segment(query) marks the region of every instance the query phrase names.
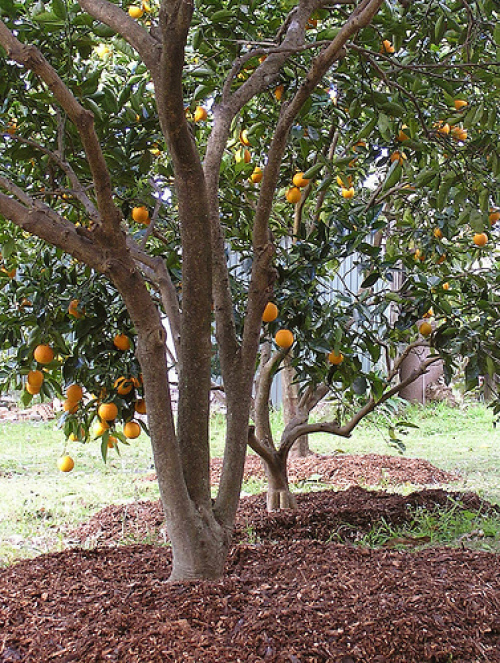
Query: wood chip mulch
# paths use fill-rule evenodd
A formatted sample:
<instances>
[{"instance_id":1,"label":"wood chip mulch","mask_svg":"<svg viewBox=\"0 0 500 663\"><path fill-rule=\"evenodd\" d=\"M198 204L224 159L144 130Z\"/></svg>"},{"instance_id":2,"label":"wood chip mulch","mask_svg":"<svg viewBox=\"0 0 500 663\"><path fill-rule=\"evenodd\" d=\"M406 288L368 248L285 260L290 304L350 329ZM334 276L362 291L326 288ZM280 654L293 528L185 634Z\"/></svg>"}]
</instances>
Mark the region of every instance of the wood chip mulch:
<instances>
[{"instance_id":1,"label":"wood chip mulch","mask_svg":"<svg viewBox=\"0 0 500 663\"><path fill-rule=\"evenodd\" d=\"M370 549L361 545L363 535L384 522L389 528L411 521L416 510L459 509L484 512L499 511L473 494L450 493L440 488L423 490L404 496L352 486L345 490L298 494L298 510L266 514L264 495L242 498L225 576L220 582L168 584L171 556L164 529L162 509L157 501L106 507L71 534L72 544L95 546L91 549L75 548L22 561L0 571L0 663L93 663L111 661L123 663L395 663L500 663L500 557L494 553L440 548L413 549L421 540L408 540L404 551L393 549L391 539L383 549ZM411 473L404 459L396 458L400 467L388 465L385 459L376 462L407 482L428 484L445 479L435 467L415 464ZM359 460L352 467L362 468L363 476L371 477L369 463ZM333 458L319 470L314 466L315 475L334 469ZM123 541L146 541L157 543L124 545Z\"/></svg>"},{"instance_id":2,"label":"wood chip mulch","mask_svg":"<svg viewBox=\"0 0 500 663\"><path fill-rule=\"evenodd\" d=\"M0 662L98 662L153 663L157 662L228 663L500 663L500 558L492 553L431 547L415 552L368 548L353 544L342 533L343 529L360 533L382 518L388 523L401 523L411 518L415 508L433 509L437 506L485 511L493 508L471 493L461 496L438 489L418 492L406 497L354 487L342 492L329 491L300 495L298 511L266 515L263 496L243 499L225 577L220 582L170 585L168 581L171 559L169 547L148 545L99 546L91 550L75 549L26 560L0 571ZM143 520L145 533L162 524L159 504L141 502L132 521L124 515L133 513L130 507L109 507L93 517L94 526L109 533L99 539L112 543ZM339 533L343 543L331 540ZM80 527L82 539L89 533Z\"/></svg>"},{"instance_id":3,"label":"wood chip mulch","mask_svg":"<svg viewBox=\"0 0 500 663\"><path fill-rule=\"evenodd\" d=\"M312 454L304 458L290 458L288 463L289 481L294 484L309 481L329 483L342 487L356 485L374 486L382 483L386 485L398 485L409 483L416 485L428 485L445 484L458 481L461 477L454 473L443 470L422 459L375 454L357 455L340 453L332 455ZM244 481L254 478L263 480L265 476L261 459L254 455L248 455L245 464ZM218 484L222 467L222 459L214 458L211 462L211 481L213 485ZM141 480L156 480L156 475L152 473Z\"/></svg>"}]
</instances>

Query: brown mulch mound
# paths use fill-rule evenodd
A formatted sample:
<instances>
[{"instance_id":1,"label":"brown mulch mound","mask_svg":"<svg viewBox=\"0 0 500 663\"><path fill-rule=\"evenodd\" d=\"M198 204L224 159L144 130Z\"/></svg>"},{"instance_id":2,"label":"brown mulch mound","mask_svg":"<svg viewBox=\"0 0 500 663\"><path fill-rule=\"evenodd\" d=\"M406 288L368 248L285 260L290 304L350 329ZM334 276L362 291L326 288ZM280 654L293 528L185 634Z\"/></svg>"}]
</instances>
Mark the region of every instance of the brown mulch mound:
<instances>
[{"instance_id":1,"label":"brown mulch mound","mask_svg":"<svg viewBox=\"0 0 500 663\"><path fill-rule=\"evenodd\" d=\"M241 498L235 526L234 540L237 544L242 542L311 539L327 542L333 539L337 541L357 541L377 524L384 521L390 525L399 526L411 521L417 508L433 511L438 507L455 508L486 512L495 508L472 493L454 493L439 489L428 489L405 496L377 491L369 491L359 487L352 487L343 491L324 491L296 495L299 508L295 511L286 510L278 513L267 514L264 494ZM73 531L70 536L70 543L81 545L113 545L134 542L166 543L167 539L161 502L138 501L127 505L111 505L96 513L90 520Z\"/></svg>"},{"instance_id":2,"label":"brown mulch mound","mask_svg":"<svg viewBox=\"0 0 500 663\"><path fill-rule=\"evenodd\" d=\"M500 565L497 557L489 553L430 548L419 553L366 549L332 543L305 541L235 545L229 559L227 576L219 582L169 585L170 552L167 547L137 546L68 551L21 562L0 572L0 662L98 662L153 663L157 662L302 663L498 663L500 659Z\"/></svg>"},{"instance_id":3,"label":"brown mulch mound","mask_svg":"<svg viewBox=\"0 0 500 663\"><path fill-rule=\"evenodd\" d=\"M410 483L417 485L427 485L444 484L458 481L460 477L456 474L439 469L427 461L420 459L375 454L353 455L340 453L333 455L325 455L312 454L304 458L290 458L288 463L289 479L293 484L309 481L328 483L343 487L360 484L367 485L376 485L382 483L386 485L396 485ZM254 455L248 455L245 464L244 480L247 481L252 478L263 479L265 476L261 459ZM216 458L211 460L211 483L216 486L219 482L222 465L222 458ZM147 475L146 480L156 480L156 474Z\"/></svg>"},{"instance_id":4,"label":"brown mulch mound","mask_svg":"<svg viewBox=\"0 0 500 663\"><path fill-rule=\"evenodd\" d=\"M92 550L73 549L20 562L0 572L0 663L93 663L109 661L127 663L403 663L500 663L500 556L478 551L434 548L412 552L389 549L393 544L422 544L422 539L393 540L385 549L374 550L354 544L379 523L398 526L412 520L416 509L448 508L487 512L497 509L474 495L427 489L405 497L352 486L346 490L298 494L298 510L266 514L264 495L242 498L225 576L220 582L169 585L171 550L163 545L115 545L121 541L142 540L166 542L162 511L159 502L142 502L105 508L71 534L75 544L99 544ZM380 475L386 480L391 469L405 481L431 483L424 476L444 483L446 473L417 461L412 476L405 459L394 458L400 466L386 464L386 457L378 464L386 470ZM330 475L346 457L333 455L320 470L316 459L306 458L302 481L314 460L314 474ZM362 477L377 476L360 456L349 469L362 468ZM335 476L353 480L344 466Z\"/></svg>"}]
</instances>

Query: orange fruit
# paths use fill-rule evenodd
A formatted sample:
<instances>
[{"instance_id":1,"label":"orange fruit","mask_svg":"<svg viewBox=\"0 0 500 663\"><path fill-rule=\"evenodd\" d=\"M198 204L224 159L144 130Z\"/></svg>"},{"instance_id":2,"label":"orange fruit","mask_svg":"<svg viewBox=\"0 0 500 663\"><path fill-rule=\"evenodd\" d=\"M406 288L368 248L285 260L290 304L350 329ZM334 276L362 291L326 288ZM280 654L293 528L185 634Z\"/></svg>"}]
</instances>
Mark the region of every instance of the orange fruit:
<instances>
[{"instance_id":1,"label":"orange fruit","mask_svg":"<svg viewBox=\"0 0 500 663\"><path fill-rule=\"evenodd\" d=\"M443 238L443 234L440 228L436 227L433 232L434 237L437 239L441 239Z\"/></svg>"},{"instance_id":2,"label":"orange fruit","mask_svg":"<svg viewBox=\"0 0 500 663\"><path fill-rule=\"evenodd\" d=\"M297 187L293 187L288 189L285 195L288 202L292 204L297 204L301 199L301 193L299 188Z\"/></svg>"},{"instance_id":3,"label":"orange fruit","mask_svg":"<svg viewBox=\"0 0 500 663\"><path fill-rule=\"evenodd\" d=\"M78 408L78 402L72 401L68 399L66 399L63 403L63 410L71 414L77 413L76 412Z\"/></svg>"},{"instance_id":4,"label":"orange fruit","mask_svg":"<svg viewBox=\"0 0 500 663\"><path fill-rule=\"evenodd\" d=\"M310 182L310 179L308 179L304 178L304 174L303 172L299 172L294 175L293 180L292 180L294 185L299 188L307 186Z\"/></svg>"},{"instance_id":5,"label":"orange fruit","mask_svg":"<svg viewBox=\"0 0 500 663\"><path fill-rule=\"evenodd\" d=\"M68 314L78 319L82 318L84 315L84 309L80 310L78 310L79 303L79 299L72 299L68 307Z\"/></svg>"},{"instance_id":6,"label":"orange fruit","mask_svg":"<svg viewBox=\"0 0 500 663\"><path fill-rule=\"evenodd\" d=\"M147 412L146 406L146 402L144 399L140 399L136 401L135 406L135 411L139 414L143 414L144 416Z\"/></svg>"},{"instance_id":7,"label":"orange fruit","mask_svg":"<svg viewBox=\"0 0 500 663\"><path fill-rule=\"evenodd\" d=\"M450 286L448 282L444 282L442 286L443 290L449 290L450 288Z\"/></svg>"},{"instance_id":8,"label":"orange fruit","mask_svg":"<svg viewBox=\"0 0 500 663\"><path fill-rule=\"evenodd\" d=\"M468 106L468 102L464 100L459 99L455 99L454 102L454 106L457 111Z\"/></svg>"},{"instance_id":9,"label":"orange fruit","mask_svg":"<svg viewBox=\"0 0 500 663\"><path fill-rule=\"evenodd\" d=\"M41 386L44 380L44 376L42 371L36 370L31 370L27 375L27 381L29 385L33 388L40 389Z\"/></svg>"},{"instance_id":10,"label":"orange fruit","mask_svg":"<svg viewBox=\"0 0 500 663\"><path fill-rule=\"evenodd\" d=\"M80 426L76 434L75 433L71 433L68 439L71 441L82 441L85 437L85 432L84 427Z\"/></svg>"},{"instance_id":11,"label":"orange fruit","mask_svg":"<svg viewBox=\"0 0 500 663\"><path fill-rule=\"evenodd\" d=\"M380 51L382 53L392 54L396 51L392 45L391 41L386 39L382 43L382 45Z\"/></svg>"},{"instance_id":12,"label":"orange fruit","mask_svg":"<svg viewBox=\"0 0 500 663\"><path fill-rule=\"evenodd\" d=\"M76 403L83 399L83 390L81 386L77 384L72 384L67 388L66 393L66 397L68 401L72 401Z\"/></svg>"},{"instance_id":13,"label":"orange fruit","mask_svg":"<svg viewBox=\"0 0 500 663\"><path fill-rule=\"evenodd\" d=\"M278 316L278 309L276 305L272 302L268 302L264 310L262 317L262 321L266 323L273 322Z\"/></svg>"},{"instance_id":14,"label":"orange fruit","mask_svg":"<svg viewBox=\"0 0 500 663\"><path fill-rule=\"evenodd\" d=\"M65 454L65 455L61 456L58 461L57 464L58 469L62 472L69 472L73 470L74 466L74 461L69 455Z\"/></svg>"},{"instance_id":15,"label":"orange fruit","mask_svg":"<svg viewBox=\"0 0 500 663\"><path fill-rule=\"evenodd\" d=\"M500 220L500 211L491 209L489 215L489 220L490 224L494 224Z\"/></svg>"},{"instance_id":16,"label":"orange fruit","mask_svg":"<svg viewBox=\"0 0 500 663\"><path fill-rule=\"evenodd\" d=\"M257 184L255 183L260 183L263 177L263 172L261 168L257 166L256 165L253 172L249 178L252 183Z\"/></svg>"},{"instance_id":17,"label":"orange fruit","mask_svg":"<svg viewBox=\"0 0 500 663\"><path fill-rule=\"evenodd\" d=\"M129 421L124 425L123 430L124 435L128 438L134 439L140 436L141 430L141 426L137 422L133 421Z\"/></svg>"},{"instance_id":18,"label":"orange fruit","mask_svg":"<svg viewBox=\"0 0 500 663\"><path fill-rule=\"evenodd\" d=\"M109 426L106 421L99 421L94 423L92 430L94 436L96 437L100 437L105 431L109 429Z\"/></svg>"},{"instance_id":19,"label":"orange fruit","mask_svg":"<svg viewBox=\"0 0 500 663\"><path fill-rule=\"evenodd\" d=\"M129 7L128 12L131 17L135 19L138 19L142 17L145 11L141 8L143 7L136 6L133 6Z\"/></svg>"},{"instance_id":20,"label":"orange fruit","mask_svg":"<svg viewBox=\"0 0 500 663\"><path fill-rule=\"evenodd\" d=\"M34 358L38 363L43 364L49 364L54 358L54 353L51 347L45 344L41 344L36 347L34 351Z\"/></svg>"},{"instance_id":21,"label":"orange fruit","mask_svg":"<svg viewBox=\"0 0 500 663\"><path fill-rule=\"evenodd\" d=\"M284 85L279 85L275 88L274 93L274 95L277 101L280 101L282 98L285 90Z\"/></svg>"},{"instance_id":22,"label":"orange fruit","mask_svg":"<svg viewBox=\"0 0 500 663\"><path fill-rule=\"evenodd\" d=\"M345 199L351 199L355 196L355 191L353 187L349 187L351 188L342 188L341 193L342 197Z\"/></svg>"},{"instance_id":23,"label":"orange fruit","mask_svg":"<svg viewBox=\"0 0 500 663\"><path fill-rule=\"evenodd\" d=\"M116 405L112 402L107 402L109 403L104 403L99 406L98 411L98 415L102 420L107 422L115 420L118 414L118 409Z\"/></svg>"},{"instance_id":24,"label":"orange fruit","mask_svg":"<svg viewBox=\"0 0 500 663\"><path fill-rule=\"evenodd\" d=\"M248 133L246 129L243 129L239 134L239 139L240 143L246 147L250 146L250 141L248 137Z\"/></svg>"},{"instance_id":25,"label":"orange fruit","mask_svg":"<svg viewBox=\"0 0 500 663\"><path fill-rule=\"evenodd\" d=\"M35 395L39 393L40 391L40 387L35 387L28 382L25 384L25 388L28 393L32 395Z\"/></svg>"},{"instance_id":26,"label":"orange fruit","mask_svg":"<svg viewBox=\"0 0 500 663\"><path fill-rule=\"evenodd\" d=\"M333 365L339 365L343 362L344 358L343 354L341 353L337 354L334 350L328 354L328 361Z\"/></svg>"},{"instance_id":27,"label":"orange fruit","mask_svg":"<svg viewBox=\"0 0 500 663\"><path fill-rule=\"evenodd\" d=\"M131 392L134 385L132 379L128 378L122 376L116 379L113 385L119 395L126 395Z\"/></svg>"},{"instance_id":28,"label":"orange fruit","mask_svg":"<svg viewBox=\"0 0 500 663\"><path fill-rule=\"evenodd\" d=\"M437 129L438 133L440 133L444 135L446 135L450 134L451 129L449 124L447 123L446 123L442 125Z\"/></svg>"},{"instance_id":29,"label":"orange fruit","mask_svg":"<svg viewBox=\"0 0 500 663\"><path fill-rule=\"evenodd\" d=\"M408 127L405 125L403 125L401 129L398 131L397 138L400 142L403 142L410 139L408 138L411 138L403 131Z\"/></svg>"},{"instance_id":30,"label":"orange fruit","mask_svg":"<svg viewBox=\"0 0 500 663\"><path fill-rule=\"evenodd\" d=\"M291 331L287 329L281 329L276 333L275 337L275 341L278 346L284 349L288 349L292 346L294 341L294 337Z\"/></svg>"},{"instance_id":31,"label":"orange fruit","mask_svg":"<svg viewBox=\"0 0 500 663\"><path fill-rule=\"evenodd\" d=\"M403 161L407 159L407 155L402 152L396 151L391 154L390 158L390 162L392 163L396 161L401 165L403 164Z\"/></svg>"},{"instance_id":32,"label":"orange fruit","mask_svg":"<svg viewBox=\"0 0 500 663\"><path fill-rule=\"evenodd\" d=\"M485 246L487 244L488 240L488 236L484 233L475 233L473 237L473 241L476 246L481 248Z\"/></svg>"},{"instance_id":33,"label":"orange fruit","mask_svg":"<svg viewBox=\"0 0 500 663\"><path fill-rule=\"evenodd\" d=\"M144 206L137 206L132 209L132 217L135 222L145 225L150 225L150 217L148 209Z\"/></svg>"},{"instance_id":34,"label":"orange fruit","mask_svg":"<svg viewBox=\"0 0 500 663\"><path fill-rule=\"evenodd\" d=\"M423 322L419 327L419 331L422 336L426 337L431 335L433 330L432 329L432 325L428 322Z\"/></svg>"},{"instance_id":35,"label":"orange fruit","mask_svg":"<svg viewBox=\"0 0 500 663\"><path fill-rule=\"evenodd\" d=\"M118 439L114 436L109 436L108 439L107 443L107 447L110 449L115 447L118 443Z\"/></svg>"},{"instance_id":36,"label":"orange fruit","mask_svg":"<svg viewBox=\"0 0 500 663\"><path fill-rule=\"evenodd\" d=\"M201 106L197 106L195 110L194 116L194 120L195 122L199 122L207 120L208 116L207 110L203 107Z\"/></svg>"},{"instance_id":37,"label":"orange fruit","mask_svg":"<svg viewBox=\"0 0 500 663\"><path fill-rule=\"evenodd\" d=\"M129 337L122 333L123 334L118 334L114 336L113 342L116 348L123 351L126 351L130 349L131 345Z\"/></svg>"}]
</instances>

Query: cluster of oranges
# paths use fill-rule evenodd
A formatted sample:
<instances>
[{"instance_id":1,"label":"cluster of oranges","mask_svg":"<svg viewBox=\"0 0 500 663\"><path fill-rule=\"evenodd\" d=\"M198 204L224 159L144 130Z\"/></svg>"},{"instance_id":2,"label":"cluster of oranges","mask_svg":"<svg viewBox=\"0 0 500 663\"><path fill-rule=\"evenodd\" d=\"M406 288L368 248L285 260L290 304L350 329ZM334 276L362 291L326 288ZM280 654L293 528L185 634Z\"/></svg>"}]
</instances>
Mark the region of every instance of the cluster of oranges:
<instances>
[{"instance_id":1,"label":"cluster of oranges","mask_svg":"<svg viewBox=\"0 0 500 663\"><path fill-rule=\"evenodd\" d=\"M151 8L149 2L146 0L142 0L141 5L132 5L128 8L128 12L131 18L138 19L142 18L145 13L147 14L151 13Z\"/></svg>"},{"instance_id":2,"label":"cluster of oranges","mask_svg":"<svg viewBox=\"0 0 500 663\"><path fill-rule=\"evenodd\" d=\"M294 337L292 332L288 329L279 329L276 333L274 337L275 342L278 347L284 350L290 349L294 342ZM262 322L267 323L274 322L277 318L279 314L278 307L272 302L268 302L264 310L262 317ZM327 356L329 363L333 365L339 365L343 362L344 358L343 354L332 351Z\"/></svg>"},{"instance_id":3,"label":"cluster of oranges","mask_svg":"<svg viewBox=\"0 0 500 663\"><path fill-rule=\"evenodd\" d=\"M289 188L286 192L285 196L287 201L292 204L296 204L300 202L302 196L301 189L309 185L310 181L309 179L305 178L303 172L297 172L294 176L292 180L293 186Z\"/></svg>"}]
</instances>

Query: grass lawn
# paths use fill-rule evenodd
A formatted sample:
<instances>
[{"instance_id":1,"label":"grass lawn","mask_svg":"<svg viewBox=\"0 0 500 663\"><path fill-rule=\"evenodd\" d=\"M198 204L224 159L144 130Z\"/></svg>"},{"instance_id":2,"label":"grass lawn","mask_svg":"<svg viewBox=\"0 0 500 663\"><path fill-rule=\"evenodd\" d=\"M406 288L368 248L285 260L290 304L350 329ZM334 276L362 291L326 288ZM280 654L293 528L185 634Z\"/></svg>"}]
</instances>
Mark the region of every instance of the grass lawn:
<instances>
[{"instance_id":1,"label":"grass lawn","mask_svg":"<svg viewBox=\"0 0 500 663\"><path fill-rule=\"evenodd\" d=\"M158 499L157 482L142 480L153 468L149 439L144 435L123 448L121 457L112 451L105 466L102 461L98 442L85 445L68 441L67 448L75 461L75 469L69 474L59 473L56 461L65 448L63 435L54 422L44 424L26 423L0 424L0 566L17 559L64 547L64 539L68 531L108 504L126 503L139 499ZM469 406L466 410L438 405L424 408L413 406L407 409L407 418L420 427L410 430L405 439L407 456L423 458L444 469L459 471L461 476L459 487L477 492L486 499L500 504L500 428L494 429L492 413L482 405ZM324 435L312 435L311 446L314 451L329 453L339 449L347 453L398 454L387 443L387 434L382 425L371 422L363 424L349 440L339 439ZM223 441L223 416L219 414L212 418L212 455L221 456ZM264 485L254 481L252 486L244 486L247 492L260 490ZM273 424L279 430L281 416L276 413Z\"/></svg>"}]
</instances>

